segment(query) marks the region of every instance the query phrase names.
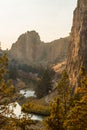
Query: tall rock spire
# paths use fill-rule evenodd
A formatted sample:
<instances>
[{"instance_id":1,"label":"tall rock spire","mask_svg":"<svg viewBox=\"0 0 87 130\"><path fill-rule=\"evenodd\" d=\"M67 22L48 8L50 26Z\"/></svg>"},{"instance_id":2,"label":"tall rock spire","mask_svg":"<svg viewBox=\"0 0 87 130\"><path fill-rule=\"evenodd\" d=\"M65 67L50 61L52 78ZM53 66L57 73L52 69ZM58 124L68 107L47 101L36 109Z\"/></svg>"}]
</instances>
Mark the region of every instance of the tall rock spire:
<instances>
[{"instance_id":1,"label":"tall rock spire","mask_svg":"<svg viewBox=\"0 0 87 130\"><path fill-rule=\"evenodd\" d=\"M73 23L72 30L71 28L70 44L68 56L67 63L67 70L69 75L70 81L72 86L78 86L79 80L79 71L81 66L84 66L87 71L87 0L78 0L77 7L74 12Z\"/></svg>"}]
</instances>

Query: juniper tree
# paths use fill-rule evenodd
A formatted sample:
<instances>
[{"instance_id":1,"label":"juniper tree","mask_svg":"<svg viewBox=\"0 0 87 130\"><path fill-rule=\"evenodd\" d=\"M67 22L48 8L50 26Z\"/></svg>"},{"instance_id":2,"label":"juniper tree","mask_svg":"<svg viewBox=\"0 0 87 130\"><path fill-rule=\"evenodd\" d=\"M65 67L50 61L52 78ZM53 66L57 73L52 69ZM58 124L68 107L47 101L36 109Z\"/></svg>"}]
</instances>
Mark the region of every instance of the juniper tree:
<instances>
[{"instance_id":1,"label":"juniper tree","mask_svg":"<svg viewBox=\"0 0 87 130\"><path fill-rule=\"evenodd\" d=\"M69 107L69 103L71 96L71 88L69 84L69 79L68 75L66 71L63 71L62 76L59 82L58 83L57 89L58 93L58 95L62 104L64 108L64 110L65 116L67 112Z\"/></svg>"},{"instance_id":2,"label":"juniper tree","mask_svg":"<svg viewBox=\"0 0 87 130\"><path fill-rule=\"evenodd\" d=\"M46 130L64 130L63 127L63 116L64 112L63 114L63 109L61 105L60 99L58 98L56 98L52 103L50 107L50 113L51 113L49 117L44 121L46 126Z\"/></svg>"}]
</instances>

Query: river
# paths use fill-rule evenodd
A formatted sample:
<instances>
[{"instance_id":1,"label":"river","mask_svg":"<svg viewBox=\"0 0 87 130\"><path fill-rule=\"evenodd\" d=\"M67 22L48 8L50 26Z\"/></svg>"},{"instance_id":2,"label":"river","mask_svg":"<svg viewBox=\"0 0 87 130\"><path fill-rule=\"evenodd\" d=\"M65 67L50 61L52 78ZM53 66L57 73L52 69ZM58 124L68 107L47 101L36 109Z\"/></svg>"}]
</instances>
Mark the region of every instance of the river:
<instances>
[{"instance_id":1,"label":"river","mask_svg":"<svg viewBox=\"0 0 87 130\"><path fill-rule=\"evenodd\" d=\"M27 98L30 97L36 97L35 93L36 92L31 90L25 89L27 90L20 90L20 94L25 95L23 96Z\"/></svg>"},{"instance_id":2,"label":"river","mask_svg":"<svg viewBox=\"0 0 87 130\"><path fill-rule=\"evenodd\" d=\"M13 117L16 116L14 117L19 118L20 117L21 118L25 115L27 115L21 111L21 106L17 103L19 102L15 102L10 104L9 103L8 107L11 112L12 110L13 116ZM41 121L43 120L43 116L32 114L28 114L28 115L32 120L36 120ZM8 114L8 112L6 116L10 117L12 114ZM8 110L7 109L7 111L8 111Z\"/></svg>"},{"instance_id":3,"label":"river","mask_svg":"<svg viewBox=\"0 0 87 130\"><path fill-rule=\"evenodd\" d=\"M5 116L9 117L12 116L18 118L23 117L23 115L27 115L21 111L21 107L18 102L13 102L15 103L10 103L7 107L7 112L6 110ZM23 96L27 98L30 97L36 97L35 92L36 91L28 90L20 90L20 92L19 93L23 95L25 95ZM41 121L43 120L43 116L38 115L34 114L28 114L28 115L32 120L36 120ZM9 111L13 113L11 114L9 114Z\"/></svg>"}]
</instances>

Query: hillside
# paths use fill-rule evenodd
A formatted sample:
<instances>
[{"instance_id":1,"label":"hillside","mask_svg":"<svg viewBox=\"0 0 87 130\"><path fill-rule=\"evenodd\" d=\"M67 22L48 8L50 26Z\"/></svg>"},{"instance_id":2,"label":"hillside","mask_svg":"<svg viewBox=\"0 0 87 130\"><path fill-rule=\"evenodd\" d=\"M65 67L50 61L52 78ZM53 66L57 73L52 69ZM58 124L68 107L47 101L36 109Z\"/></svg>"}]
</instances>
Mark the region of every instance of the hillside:
<instances>
[{"instance_id":1,"label":"hillside","mask_svg":"<svg viewBox=\"0 0 87 130\"><path fill-rule=\"evenodd\" d=\"M47 43L42 42L40 39L40 37L38 33L34 31L30 31L29 33L29 31L25 33L20 36L16 42L16 43L13 44L10 51L9 52L10 59L14 59L20 63L30 65L42 65L53 64L58 63L65 60L67 56L67 52L69 44L69 37L63 38L61 38L57 40Z\"/></svg>"}]
</instances>

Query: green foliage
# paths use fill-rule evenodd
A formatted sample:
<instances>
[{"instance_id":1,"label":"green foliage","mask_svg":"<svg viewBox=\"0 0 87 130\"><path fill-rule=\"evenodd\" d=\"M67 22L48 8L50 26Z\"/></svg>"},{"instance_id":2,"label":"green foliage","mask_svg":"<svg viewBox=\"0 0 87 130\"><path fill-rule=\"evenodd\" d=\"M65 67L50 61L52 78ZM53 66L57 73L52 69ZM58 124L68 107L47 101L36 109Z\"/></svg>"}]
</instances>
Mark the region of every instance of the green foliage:
<instances>
[{"instance_id":1,"label":"green foliage","mask_svg":"<svg viewBox=\"0 0 87 130\"><path fill-rule=\"evenodd\" d=\"M87 88L87 74L84 68L85 67L81 67L80 71L81 83L81 87L83 88Z\"/></svg>"},{"instance_id":2,"label":"green foliage","mask_svg":"<svg viewBox=\"0 0 87 130\"><path fill-rule=\"evenodd\" d=\"M87 96L83 96L81 100L76 103L75 105L70 111L67 116L67 118L64 123L64 127L65 125L66 130L87 130L87 121L86 123L87 119Z\"/></svg>"},{"instance_id":3,"label":"green foliage","mask_svg":"<svg viewBox=\"0 0 87 130\"><path fill-rule=\"evenodd\" d=\"M17 66L17 69L21 70L28 73L31 72L32 73L36 73L40 76L42 76L43 71L43 67L41 66L38 67L36 66L33 67L33 66L25 64L17 64L16 62ZM15 64L15 62L13 62L14 66Z\"/></svg>"},{"instance_id":4,"label":"green foliage","mask_svg":"<svg viewBox=\"0 0 87 130\"><path fill-rule=\"evenodd\" d=\"M80 73L81 82L81 86L77 88L77 92L71 97L71 88L69 85L69 80L66 71L64 71L62 77L57 86L58 96L52 103L49 111L49 106L39 104L39 102L30 102L30 101L23 105L22 108L23 111L31 113L36 113L45 115L50 114L50 116L44 121L45 127L46 125L46 130L87 130L87 75L85 70L82 66L81 68ZM0 57L0 99L2 99L5 97L12 97L15 91L14 87L11 83L11 81L5 81L5 76L8 71L7 70L8 60L5 54L4 56ZM2 116L0 112L0 126L2 129L11 130L11 129L15 130L19 128L23 129L21 130L26 130L26 127L32 124L33 123L30 118L24 117L20 119L16 119L10 118L8 119ZM38 84L38 87L36 91L37 96L40 98L43 96L47 95L52 89L52 79L54 74L52 70L51 72L51 69L47 68L44 72L42 77ZM8 104L6 103L7 104L2 104L4 105Z\"/></svg>"},{"instance_id":5,"label":"green foliage","mask_svg":"<svg viewBox=\"0 0 87 130\"><path fill-rule=\"evenodd\" d=\"M12 102L13 97L14 99L15 89L13 85L12 86L11 80L5 81L5 78L4 78L8 71L7 70L8 63L8 59L6 55L2 55L4 56L0 57L0 101L3 99L7 100L8 98L9 100L9 102L5 101L4 101L2 105L4 106L2 107L0 107L0 128L6 130L15 130L19 128L21 128L21 130L25 130L27 125L30 125L32 123L31 119L25 116L23 118L19 119L15 119L10 117L10 118L5 117L4 118L2 114L6 114L5 113L8 112L7 114L11 114L12 116L13 112L14 111L8 110L6 109L8 109L7 105L11 102Z\"/></svg>"},{"instance_id":6,"label":"green foliage","mask_svg":"<svg viewBox=\"0 0 87 130\"><path fill-rule=\"evenodd\" d=\"M16 80L18 76L17 67L14 65L13 65L9 67L9 79L11 79Z\"/></svg>"},{"instance_id":7,"label":"green foliage","mask_svg":"<svg viewBox=\"0 0 87 130\"><path fill-rule=\"evenodd\" d=\"M56 130L56 129L60 130L64 130L63 125L64 121L66 117L66 115L69 110L69 103L71 95L71 89L69 85L69 81L68 76L65 70L62 75L62 77L58 83L57 89L58 93L58 96L54 101L51 106L51 114L45 122L46 124L46 130Z\"/></svg>"},{"instance_id":8,"label":"green foliage","mask_svg":"<svg viewBox=\"0 0 87 130\"><path fill-rule=\"evenodd\" d=\"M52 91L53 84L52 86L53 82L52 84L52 79L54 75L54 71L50 68L46 68L43 73L43 74L42 78L38 81L38 84L36 89L35 92L38 98L42 98L42 97L47 95L48 93Z\"/></svg>"},{"instance_id":9,"label":"green foliage","mask_svg":"<svg viewBox=\"0 0 87 130\"><path fill-rule=\"evenodd\" d=\"M19 119L13 118L8 118L2 117L1 116L2 120L0 123L0 128L2 128L4 130L26 130L28 127L28 130L30 130L29 127L31 124L35 124L34 123L26 114L24 117ZM1 124L2 122L2 126Z\"/></svg>"},{"instance_id":10,"label":"green foliage","mask_svg":"<svg viewBox=\"0 0 87 130\"><path fill-rule=\"evenodd\" d=\"M84 69L82 67L81 69L81 87L78 87L76 94L73 96L72 104L73 104L70 110L67 115L66 119L64 123L64 126L66 130L87 130L87 122L86 124L87 116L87 75Z\"/></svg>"},{"instance_id":11,"label":"green foliage","mask_svg":"<svg viewBox=\"0 0 87 130\"><path fill-rule=\"evenodd\" d=\"M64 110L65 116L67 112L67 111L69 108L69 103L71 96L71 88L69 84L69 79L66 71L64 71L62 75L62 77L58 83L57 89L59 98L60 98L62 104L63 104Z\"/></svg>"},{"instance_id":12,"label":"green foliage","mask_svg":"<svg viewBox=\"0 0 87 130\"><path fill-rule=\"evenodd\" d=\"M7 96L10 96L11 98L11 94L13 94L15 90L13 85L12 85L10 80L6 81L5 80L5 75L6 75L8 71L7 70L8 63L8 59L5 53L1 58L0 56L0 93L1 99Z\"/></svg>"},{"instance_id":13,"label":"green foliage","mask_svg":"<svg viewBox=\"0 0 87 130\"><path fill-rule=\"evenodd\" d=\"M87 75L84 68L81 68L80 75L81 73L81 86L77 88L77 92L72 96L70 95L71 93L71 89L70 91L68 76L66 72L64 72L60 81L59 81L57 89L58 89L58 94L59 98L57 98L56 102L55 100L52 106L51 107L51 114L48 119L47 118L45 122L46 124L46 130L58 130L56 129L60 130L64 129L65 130L87 130Z\"/></svg>"},{"instance_id":14,"label":"green foliage","mask_svg":"<svg viewBox=\"0 0 87 130\"><path fill-rule=\"evenodd\" d=\"M46 126L46 130L58 130L56 129L60 130L63 130L63 116L64 112L63 114L63 109L60 102L59 98L56 98L54 102L52 103L50 108L51 114L44 122Z\"/></svg>"},{"instance_id":15,"label":"green foliage","mask_svg":"<svg viewBox=\"0 0 87 130\"><path fill-rule=\"evenodd\" d=\"M45 116L51 115L50 114L49 106L43 105L40 103L37 102L39 101L34 101L30 102L32 101L27 101L26 103L22 105L22 111L28 113L32 113ZM36 106L36 104L37 104L37 105Z\"/></svg>"},{"instance_id":16,"label":"green foliage","mask_svg":"<svg viewBox=\"0 0 87 130\"><path fill-rule=\"evenodd\" d=\"M15 89L10 80L6 81L5 79L5 75L6 75L8 71L7 70L8 63L8 59L5 53L4 55L0 57L0 104L4 105L4 111L3 111L2 112L2 107L0 107L0 119L2 117L2 121L4 121L5 120L6 122L6 118L2 116L2 113L4 112L4 114L6 110L6 106L9 102L10 104L11 99L12 100L14 92L15 92ZM1 127L2 128L4 124L2 124Z\"/></svg>"},{"instance_id":17,"label":"green foliage","mask_svg":"<svg viewBox=\"0 0 87 130\"><path fill-rule=\"evenodd\" d=\"M12 119L13 123L13 126L16 126L13 128L17 127L15 128L21 128L21 130L26 130L27 126L31 126L30 125L35 123L30 119L28 115L26 115L22 118L18 119ZM14 130L15 130L15 129L14 128Z\"/></svg>"},{"instance_id":18,"label":"green foliage","mask_svg":"<svg viewBox=\"0 0 87 130\"><path fill-rule=\"evenodd\" d=\"M0 57L0 84L4 78L5 74L6 76L7 71L8 59L6 55L7 54L3 55L4 56Z\"/></svg>"}]
</instances>

